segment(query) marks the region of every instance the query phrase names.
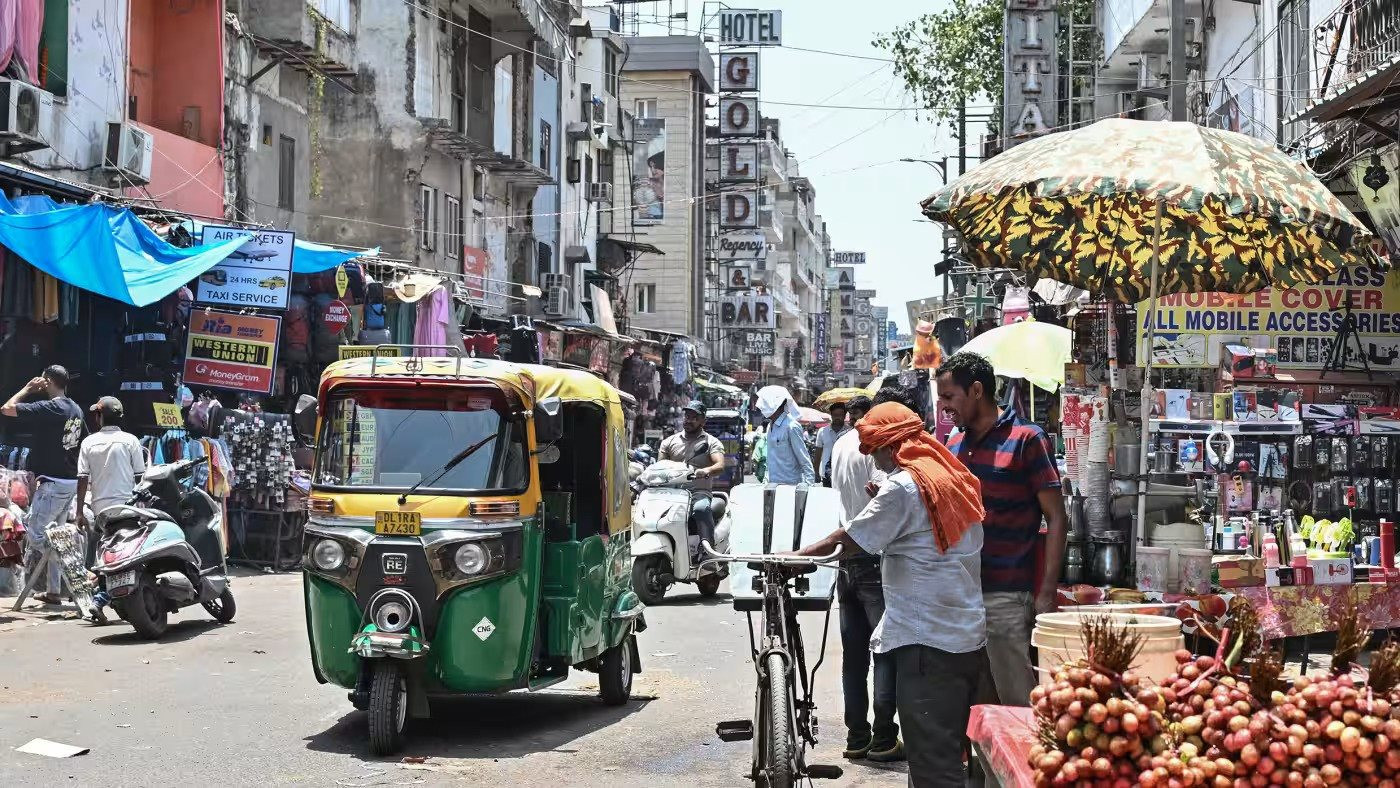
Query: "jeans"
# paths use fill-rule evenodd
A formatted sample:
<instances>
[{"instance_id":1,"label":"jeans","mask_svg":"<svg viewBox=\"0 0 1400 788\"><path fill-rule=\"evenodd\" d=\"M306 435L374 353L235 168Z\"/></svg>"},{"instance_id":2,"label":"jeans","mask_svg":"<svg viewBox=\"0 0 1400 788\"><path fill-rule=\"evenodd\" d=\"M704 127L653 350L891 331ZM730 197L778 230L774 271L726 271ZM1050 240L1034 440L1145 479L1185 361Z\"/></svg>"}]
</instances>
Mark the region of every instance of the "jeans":
<instances>
[{"instance_id":1,"label":"jeans","mask_svg":"<svg viewBox=\"0 0 1400 788\"><path fill-rule=\"evenodd\" d=\"M709 492L696 490L692 492L690 517L696 526L699 537L702 542L707 542L715 547L715 521L712 508L713 502ZM698 551L703 555L703 547Z\"/></svg>"},{"instance_id":2,"label":"jeans","mask_svg":"<svg viewBox=\"0 0 1400 788\"><path fill-rule=\"evenodd\" d=\"M870 639L884 612L884 597L878 560L843 561L837 584L840 630L843 653L842 678L845 722L849 747L858 748L870 741L875 749L885 749L895 744L899 727L895 724L896 698L895 664L892 654L871 654ZM873 730L867 714L871 704L866 680L873 657L874 667L874 721Z\"/></svg>"},{"instance_id":3,"label":"jeans","mask_svg":"<svg viewBox=\"0 0 1400 788\"><path fill-rule=\"evenodd\" d=\"M25 524L26 534L29 544L28 567L35 567L43 554L48 548L47 528L55 524L62 525L67 523L69 510L76 493L76 482L59 482L41 479L34 494ZM61 593L61 566L56 562L50 562L48 567L47 592L55 595Z\"/></svg>"},{"instance_id":4,"label":"jeans","mask_svg":"<svg viewBox=\"0 0 1400 788\"><path fill-rule=\"evenodd\" d=\"M1034 599L1030 592L985 592L983 596L986 613L987 653L991 676L1001 705L1029 706L1029 694L1037 682L1030 658L1030 637L1034 622Z\"/></svg>"},{"instance_id":5,"label":"jeans","mask_svg":"<svg viewBox=\"0 0 1400 788\"><path fill-rule=\"evenodd\" d=\"M965 653L952 653L923 645L908 645L890 651L896 665L896 693L899 716L903 727L909 774L908 785L912 788L953 788L965 785L966 778L963 765L966 731L977 681L984 655L982 649Z\"/></svg>"}]
</instances>

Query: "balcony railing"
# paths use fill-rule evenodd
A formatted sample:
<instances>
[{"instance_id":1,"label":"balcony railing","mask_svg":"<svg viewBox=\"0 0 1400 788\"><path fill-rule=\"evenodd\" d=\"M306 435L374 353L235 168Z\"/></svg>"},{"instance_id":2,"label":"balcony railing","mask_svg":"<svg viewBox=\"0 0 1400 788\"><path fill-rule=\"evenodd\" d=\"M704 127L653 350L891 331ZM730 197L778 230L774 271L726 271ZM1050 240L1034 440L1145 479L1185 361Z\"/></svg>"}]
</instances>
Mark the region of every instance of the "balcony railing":
<instances>
[{"instance_id":1,"label":"balcony railing","mask_svg":"<svg viewBox=\"0 0 1400 788\"><path fill-rule=\"evenodd\" d=\"M1335 93L1338 88L1375 67L1386 63L1400 53L1400 0L1344 0L1336 10L1312 28L1310 42L1304 42L1303 52L1313 51L1313 63L1308 66L1316 75L1315 90L1310 92L1317 98L1325 98ZM1290 19L1280 19L1281 45L1287 58L1286 34Z\"/></svg>"}]
</instances>

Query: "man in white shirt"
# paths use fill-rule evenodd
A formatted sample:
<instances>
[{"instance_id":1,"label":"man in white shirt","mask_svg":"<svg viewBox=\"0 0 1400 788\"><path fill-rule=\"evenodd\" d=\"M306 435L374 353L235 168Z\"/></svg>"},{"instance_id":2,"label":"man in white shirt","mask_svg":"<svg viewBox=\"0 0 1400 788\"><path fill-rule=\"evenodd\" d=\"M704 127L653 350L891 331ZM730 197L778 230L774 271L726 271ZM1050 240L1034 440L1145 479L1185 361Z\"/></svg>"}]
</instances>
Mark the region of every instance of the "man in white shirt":
<instances>
[{"instance_id":1,"label":"man in white shirt","mask_svg":"<svg viewBox=\"0 0 1400 788\"><path fill-rule=\"evenodd\" d=\"M849 431L849 426L847 422L847 405L843 403L837 403L829 406L828 413L831 422L818 430L817 441L821 451L818 474L824 485L832 488L831 470L831 462L832 450L839 437Z\"/></svg>"},{"instance_id":2,"label":"man in white shirt","mask_svg":"<svg viewBox=\"0 0 1400 788\"><path fill-rule=\"evenodd\" d=\"M100 430L84 438L79 449L77 472L78 478L79 524L83 527L89 526L81 505L87 495L91 496L91 511L95 515L108 507L127 503L146 468L144 454L138 439L133 435L122 430L120 426L123 416L123 404L114 397L105 396L90 408L97 418Z\"/></svg>"}]
</instances>

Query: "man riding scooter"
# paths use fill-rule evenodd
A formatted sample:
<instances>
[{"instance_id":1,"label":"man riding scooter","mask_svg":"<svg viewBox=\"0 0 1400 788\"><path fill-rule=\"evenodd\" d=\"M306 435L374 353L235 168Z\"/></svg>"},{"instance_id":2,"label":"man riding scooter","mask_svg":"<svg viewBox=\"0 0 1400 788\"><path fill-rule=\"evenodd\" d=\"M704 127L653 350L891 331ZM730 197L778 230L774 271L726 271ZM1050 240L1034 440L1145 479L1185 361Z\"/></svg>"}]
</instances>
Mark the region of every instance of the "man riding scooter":
<instances>
[{"instance_id":1,"label":"man riding scooter","mask_svg":"<svg viewBox=\"0 0 1400 788\"><path fill-rule=\"evenodd\" d=\"M706 408L702 402L695 400L683 407L683 431L669 436L660 444L659 459L685 463L695 468L696 481L692 485L692 495L690 517L695 524L702 543L715 543L715 521L710 478L723 472L725 465L724 448L720 441L704 431Z\"/></svg>"}]
</instances>

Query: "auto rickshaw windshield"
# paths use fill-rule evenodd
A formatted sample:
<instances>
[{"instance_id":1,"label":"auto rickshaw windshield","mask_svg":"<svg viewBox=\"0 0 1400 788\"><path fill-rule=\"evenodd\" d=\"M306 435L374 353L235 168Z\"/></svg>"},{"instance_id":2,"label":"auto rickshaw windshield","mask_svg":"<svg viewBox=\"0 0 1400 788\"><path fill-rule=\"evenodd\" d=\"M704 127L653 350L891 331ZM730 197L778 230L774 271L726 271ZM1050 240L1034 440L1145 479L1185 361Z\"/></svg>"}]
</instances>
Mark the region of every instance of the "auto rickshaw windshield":
<instances>
[{"instance_id":1,"label":"auto rickshaw windshield","mask_svg":"<svg viewBox=\"0 0 1400 788\"><path fill-rule=\"evenodd\" d=\"M384 387L337 389L331 393L323 416L314 479L318 487L361 489L367 491L402 491L419 484L418 490L442 493L523 492L529 484L524 418L512 412L503 391L490 387L388 386Z\"/></svg>"}]
</instances>

